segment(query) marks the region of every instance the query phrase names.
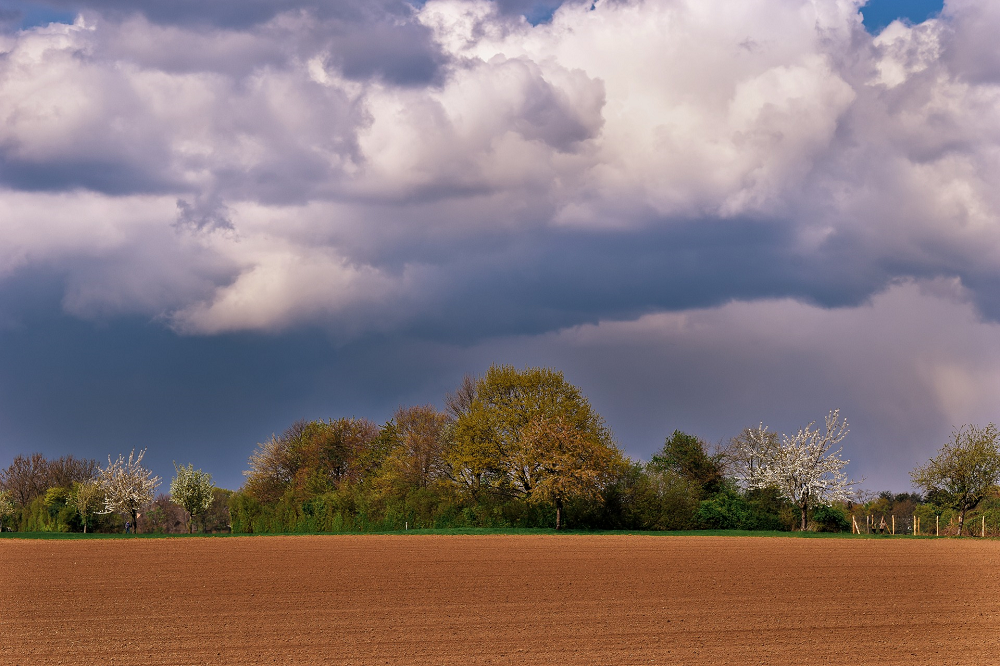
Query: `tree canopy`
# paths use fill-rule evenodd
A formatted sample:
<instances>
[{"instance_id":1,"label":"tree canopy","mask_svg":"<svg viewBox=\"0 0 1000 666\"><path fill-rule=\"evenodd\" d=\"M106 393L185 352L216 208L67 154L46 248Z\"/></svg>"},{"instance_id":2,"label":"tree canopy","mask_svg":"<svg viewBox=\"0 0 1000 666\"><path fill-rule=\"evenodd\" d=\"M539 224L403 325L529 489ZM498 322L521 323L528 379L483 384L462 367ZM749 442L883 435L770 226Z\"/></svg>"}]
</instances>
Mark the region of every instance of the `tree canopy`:
<instances>
[{"instance_id":1,"label":"tree canopy","mask_svg":"<svg viewBox=\"0 0 1000 666\"><path fill-rule=\"evenodd\" d=\"M193 521L195 516L203 515L210 507L214 499L212 479L210 474L204 473L201 469L195 470L192 464L178 466L175 464L176 475L170 484L170 494L172 501L184 508L190 516L189 527L189 532L193 532Z\"/></svg>"},{"instance_id":2,"label":"tree canopy","mask_svg":"<svg viewBox=\"0 0 1000 666\"><path fill-rule=\"evenodd\" d=\"M954 431L949 442L942 447L937 455L926 464L915 469L911 474L914 484L924 490L930 498L959 511L958 532L962 534L966 512L976 508L987 495L996 488L1000 474L1000 432L992 422L984 427L968 425Z\"/></svg>"},{"instance_id":3,"label":"tree canopy","mask_svg":"<svg viewBox=\"0 0 1000 666\"><path fill-rule=\"evenodd\" d=\"M521 371L507 365L494 365L480 378L463 382L459 395L448 402L455 419L445 459L453 478L475 494L490 492L533 499L548 498L556 505L558 525L565 499L573 495L599 492L616 468L626 464L609 429L578 388L566 381L562 373L546 368L527 368Z\"/></svg>"}]
</instances>

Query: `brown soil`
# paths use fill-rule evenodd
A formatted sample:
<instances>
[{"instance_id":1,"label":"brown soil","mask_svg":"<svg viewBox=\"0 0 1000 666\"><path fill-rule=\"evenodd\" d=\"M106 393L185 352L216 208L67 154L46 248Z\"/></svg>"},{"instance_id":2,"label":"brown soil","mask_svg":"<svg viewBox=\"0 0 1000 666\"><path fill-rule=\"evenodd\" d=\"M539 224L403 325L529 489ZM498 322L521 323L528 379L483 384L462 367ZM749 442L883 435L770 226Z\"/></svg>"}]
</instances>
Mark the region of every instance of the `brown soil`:
<instances>
[{"instance_id":1,"label":"brown soil","mask_svg":"<svg viewBox=\"0 0 1000 666\"><path fill-rule=\"evenodd\" d=\"M240 538L65 541L1 540L0 550L0 664L543 664L1000 664L1000 542L972 540L847 540L770 538L599 536L293 536Z\"/></svg>"}]
</instances>

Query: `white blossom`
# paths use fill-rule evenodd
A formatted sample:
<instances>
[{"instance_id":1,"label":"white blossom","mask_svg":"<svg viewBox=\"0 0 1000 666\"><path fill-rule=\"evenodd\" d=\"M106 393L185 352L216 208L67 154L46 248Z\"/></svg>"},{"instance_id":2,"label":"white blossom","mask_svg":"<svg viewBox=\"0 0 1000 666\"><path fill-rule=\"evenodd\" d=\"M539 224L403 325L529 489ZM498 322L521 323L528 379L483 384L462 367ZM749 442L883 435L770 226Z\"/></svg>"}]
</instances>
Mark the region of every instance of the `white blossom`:
<instances>
[{"instance_id":1,"label":"white blossom","mask_svg":"<svg viewBox=\"0 0 1000 666\"><path fill-rule=\"evenodd\" d=\"M3 520L14 513L14 507L13 496L11 492L7 490L0 490L0 531L3 531Z\"/></svg>"},{"instance_id":2,"label":"white blossom","mask_svg":"<svg viewBox=\"0 0 1000 666\"><path fill-rule=\"evenodd\" d=\"M192 464L179 466L175 465L176 477L171 481L170 490L171 500L186 510L192 518L207 511L214 499L213 486L211 475L194 469ZM189 523L189 532L192 527Z\"/></svg>"},{"instance_id":3,"label":"white blossom","mask_svg":"<svg viewBox=\"0 0 1000 666\"><path fill-rule=\"evenodd\" d=\"M105 493L105 507L101 514L120 513L131 518L133 526L137 524L138 510L153 500L156 488L160 485L161 477L153 476L152 471L140 465L146 451L144 448L136 457L134 448L127 461L122 454L113 462L108 458L109 466L99 471L98 482Z\"/></svg>"},{"instance_id":4,"label":"white blossom","mask_svg":"<svg viewBox=\"0 0 1000 666\"><path fill-rule=\"evenodd\" d=\"M853 487L859 482L848 479L843 470L850 461L841 457L842 447L831 452L832 448L843 440L849 432L846 419L840 421L839 410L833 410L825 418L825 431L813 428L816 422L812 422L792 436L782 435L781 446L774 446L774 437L762 423L759 428L748 431L742 445L744 458L752 462L743 469L743 479L749 489L776 488L786 498L802 509L802 528L805 529L807 508L815 504L850 500L853 496Z\"/></svg>"}]
</instances>

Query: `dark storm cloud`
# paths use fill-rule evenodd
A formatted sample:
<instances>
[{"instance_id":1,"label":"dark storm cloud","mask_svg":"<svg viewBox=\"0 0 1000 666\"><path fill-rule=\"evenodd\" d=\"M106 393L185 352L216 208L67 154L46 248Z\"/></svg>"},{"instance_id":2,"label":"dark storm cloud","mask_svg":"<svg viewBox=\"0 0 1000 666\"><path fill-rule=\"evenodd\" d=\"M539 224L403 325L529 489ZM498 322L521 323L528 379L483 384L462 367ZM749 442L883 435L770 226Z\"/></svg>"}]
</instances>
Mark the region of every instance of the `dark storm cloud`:
<instances>
[{"instance_id":1,"label":"dark storm cloud","mask_svg":"<svg viewBox=\"0 0 1000 666\"><path fill-rule=\"evenodd\" d=\"M59 313L65 278L54 271L20 271L0 288L0 466L4 468L15 455L38 450L52 457L69 454L106 461L106 456L148 447L147 463L169 482L173 464L190 462L210 473L218 485L234 489L242 485L242 471L255 445L299 419L356 416L385 421L399 404L440 401L465 372L478 370L440 348L399 338L375 337L337 348L323 331L304 329L278 337L251 333L204 337L176 336L163 326L140 317L126 317L98 325Z\"/></svg>"},{"instance_id":2,"label":"dark storm cloud","mask_svg":"<svg viewBox=\"0 0 1000 666\"><path fill-rule=\"evenodd\" d=\"M306 16L311 26L307 33L294 38L316 46L321 42L330 51L330 65L340 67L347 78L365 80L375 77L395 85L420 85L440 80L446 59L431 37L430 31L415 22L411 5L401 0L340 0L333 2L305 0L216 0L201 2L183 0L175 2L118 0L50 0L50 7L72 11L95 12L106 19L122 21L140 15L155 25L211 32L221 30L233 32L254 31L281 15ZM197 52L181 51L171 57L178 62L200 62Z\"/></svg>"},{"instance_id":3,"label":"dark storm cloud","mask_svg":"<svg viewBox=\"0 0 1000 666\"><path fill-rule=\"evenodd\" d=\"M536 334L604 319L630 319L652 311L713 307L732 301L791 297L830 308L857 305L885 287L901 269L891 271L859 253L863 248L851 243L834 243L812 254L807 261L795 256L795 238L788 223L730 219L725 223L697 220L652 227L635 233L569 232L522 235L505 247L466 248L455 255L462 258L445 269L452 279L444 301L415 320L413 332L467 342L489 335Z\"/></svg>"},{"instance_id":4,"label":"dark storm cloud","mask_svg":"<svg viewBox=\"0 0 1000 666\"><path fill-rule=\"evenodd\" d=\"M8 157L0 151L0 186L26 191L55 192L82 188L111 195L120 195L138 193L163 193L173 191L179 183L165 181L162 176L114 159L90 159L68 160L57 162L37 162Z\"/></svg>"},{"instance_id":5,"label":"dark storm cloud","mask_svg":"<svg viewBox=\"0 0 1000 666\"><path fill-rule=\"evenodd\" d=\"M389 16L407 17L410 13L409 6L403 0L343 0L336 2L325 2L318 0L176 0L169 2L159 2L155 0L46 0L36 4L76 11L91 10L110 16L125 17L140 13L156 23L175 25L206 26L225 28L244 28L268 22L281 13L308 10L319 17L342 20L352 23L365 23L376 17L383 18Z\"/></svg>"}]
</instances>

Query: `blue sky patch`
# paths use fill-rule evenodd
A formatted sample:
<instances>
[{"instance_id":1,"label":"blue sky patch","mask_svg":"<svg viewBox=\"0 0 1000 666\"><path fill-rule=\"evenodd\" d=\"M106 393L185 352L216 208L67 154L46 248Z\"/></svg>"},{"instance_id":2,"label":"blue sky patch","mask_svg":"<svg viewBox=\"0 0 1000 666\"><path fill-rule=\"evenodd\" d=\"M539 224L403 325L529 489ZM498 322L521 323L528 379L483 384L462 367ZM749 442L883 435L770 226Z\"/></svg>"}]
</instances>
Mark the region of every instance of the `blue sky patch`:
<instances>
[{"instance_id":1,"label":"blue sky patch","mask_svg":"<svg viewBox=\"0 0 1000 666\"><path fill-rule=\"evenodd\" d=\"M867 31L874 35L879 33L888 25L896 19L903 19L914 24L918 24L940 13L943 8L943 0L871 0L860 9L863 16L863 23Z\"/></svg>"},{"instance_id":2,"label":"blue sky patch","mask_svg":"<svg viewBox=\"0 0 1000 666\"><path fill-rule=\"evenodd\" d=\"M72 24L75 19L75 13L63 10L57 10L30 2L0 2L0 19L15 29L25 29L47 25L51 23L61 23Z\"/></svg>"}]
</instances>

